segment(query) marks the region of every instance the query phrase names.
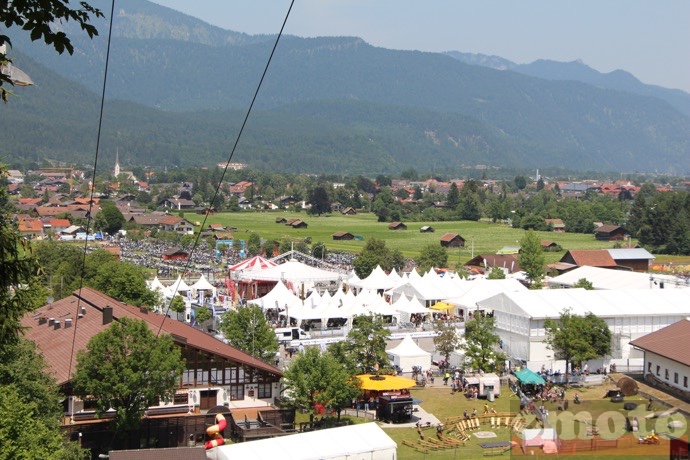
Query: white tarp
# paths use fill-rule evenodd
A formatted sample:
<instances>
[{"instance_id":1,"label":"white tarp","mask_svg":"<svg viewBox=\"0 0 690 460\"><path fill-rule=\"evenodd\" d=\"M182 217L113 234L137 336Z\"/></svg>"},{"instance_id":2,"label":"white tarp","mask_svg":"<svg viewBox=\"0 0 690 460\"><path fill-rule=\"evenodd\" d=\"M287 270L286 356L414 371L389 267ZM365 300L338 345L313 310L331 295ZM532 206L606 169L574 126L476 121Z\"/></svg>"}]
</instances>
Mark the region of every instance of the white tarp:
<instances>
[{"instance_id":1,"label":"white tarp","mask_svg":"<svg viewBox=\"0 0 690 460\"><path fill-rule=\"evenodd\" d=\"M382 290L389 289L395 286L396 282L387 275L378 264L369 276L357 282L350 282L351 285L359 289Z\"/></svg>"},{"instance_id":2,"label":"white tarp","mask_svg":"<svg viewBox=\"0 0 690 460\"><path fill-rule=\"evenodd\" d=\"M397 444L375 423L364 423L285 436L220 446L206 451L207 459L212 460L235 460L239 459L262 460L344 460L349 459L386 460L395 459L397 454Z\"/></svg>"},{"instance_id":3,"label":"white tarp","mask_svg":"<svg viewBox=\"0 0 690 460\"><path fill-rule=\"evenodd\" d=\"M298 283L310 281L310 282L329 281L337 281L344 278L343 274L310 266L294 259L292 259L287 262L276 266L259 270L244 271L241 275L242 281L278 281L283 280Z\"/></svg>"},{"instance_id":4,"label":"white tarp","mask_svg":"<svg viewBox=\"0 0 690 460\"><path fill-rule=\"evenodd\" d=\"M202 291L211 292L211 296L215 297L216 293L216 288L205 278L203 273L200 278L190 287L195 295L198 291Z\"/></svg>"}]
</instances>

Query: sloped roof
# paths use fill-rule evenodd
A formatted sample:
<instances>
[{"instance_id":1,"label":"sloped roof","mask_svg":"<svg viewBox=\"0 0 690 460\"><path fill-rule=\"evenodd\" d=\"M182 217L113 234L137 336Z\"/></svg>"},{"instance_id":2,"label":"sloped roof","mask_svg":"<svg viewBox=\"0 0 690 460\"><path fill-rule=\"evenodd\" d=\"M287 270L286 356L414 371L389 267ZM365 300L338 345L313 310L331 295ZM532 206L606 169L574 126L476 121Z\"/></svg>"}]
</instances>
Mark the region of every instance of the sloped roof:
<instances>
[{"instance_id":1,"label":"sloped roof","mask_svg":"<svg viewBox=\"0 0 690 460\"><path fill-rule=\"evenodd\" d=\"M568 261L568 254L572 259L576 265L581 266L606 267L615 267L618 265L607 250L601 249L603 250L570 250L559 260L562 262Z\"/></svg>"},{"instance_id":2,"label":"sloped roof","mask_svg":"<svg viewBox=\"0 0 690 460\"><path fill-rule=\"evenodd\" d=\"M610 233L616 231L626 231L623 227L616 225L605 224L595 229L595 233Z\"/></svg>"},{"instance_id":3,"label":"sloped roof","mask_svg":"<svg viewBox=\"0 0 690 460\"><path fill-rule=\"evenodd\" d=\"M680 363L686 366L690 366L690 347L678 345L687 342L690 335L690 320L686 318L659 330L636 339L629 343L634 346Z\"/></svg>"},{"instance_id":4,"label":"sloped roof","mask_svg":"<svg viewBox=\"0 0 690 460\"><path fill-rule=\"evenodd\" d=\"M622 248L618 249L606 249L614 260L652 260L656 257L650 253L644 248Z\"/></svg>"},{"instance_id":5,"label":"sloped roof","mask_svg":"<svg viewBox=\"0 0 690 460\"><path fill-rule=\"evenodd\" d=\"M581 279L585 279L593 284L594 289L603 289L607 290L616 289L637 289L641 290L654 289L661 289L660 281L672 285L678 285L681 280L672 275L655 274L651 280L649 274L629 271L625 270L613 270L604 268L589 266L582 266L558 276L552 278L548 280L548 285L570 286L574 285Z\"/></svg>"},{"instance_id":6,"label":"sloped roof","mask_svg":"<svg viewBox=\"0 0 690 460\"><path fill-rule=\"evenodd\" d=\"M601 318L617 318L634 316L677 317L690 315L690 289L670 289L643 290L635 289L598 290L568 289L527 290L520 292L504 292L478 302L478 307L511 313L519 316L537 319L553 318L557 320L565 307L571 308L573 314L582 316L590 312Z\"/></svg>"},{"instance_id":7,"label":"sloped roof","mask_svg":"<svg viewBox=\"0 0 690 460\"><path fill-rule=\"evenodd\" d=\"M453 233L445 233L440 239L440 241L449 242L456 238L458 238L464 241L464 240L459 234Z\"/></svg>"},{"instance_id":8,"label":"sloped roof","mask_svg":"<svg viewBox=\"0 0 690 460\"><path fill-rule=\"evenodd\" d=\"M106 329L110 325L103 325L103 308L111 305L114 322L122 318L143 319L154 333L160 331L171 335L176 341L209 353L274 374L281 375L278 369L231 346L200 330L194 328L182 322L128 305L90 288L82 288L68 297L42 307L24 316L21 325L27 328L25 336L36 344L45 358L49 370L61 386L71 379L69 362L76 363L77 352L85 348L89 340L98 333ZM64 325L57 329L47 323L39 324L40 317L60 319ZM81 318L77 317L80 307L84 307L86 312ZM70 317L73 323L71 327L65 327L64 322ZM75 371L73 364L71 374Z\"/></svg>"}]
</instances>

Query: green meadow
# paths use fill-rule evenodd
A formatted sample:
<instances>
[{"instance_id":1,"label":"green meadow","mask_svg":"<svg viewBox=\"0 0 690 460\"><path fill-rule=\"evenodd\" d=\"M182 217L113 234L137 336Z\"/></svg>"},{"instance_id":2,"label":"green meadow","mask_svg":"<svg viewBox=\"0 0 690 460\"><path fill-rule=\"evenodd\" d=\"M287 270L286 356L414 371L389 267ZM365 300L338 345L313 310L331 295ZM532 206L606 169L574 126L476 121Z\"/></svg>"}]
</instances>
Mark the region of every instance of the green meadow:
<instances>
[{"instance_id":1,"label":"green meadow","mask_svg":"<svg viewBox=\"0 0 690 460\"><path fill-rule=\"evenodd\" d=\"M320 216L313 216L306 213L282 212L240 212L236 213L220 213L208 216L204 223L202 215L187 213L184 217L193 222L200 222L205 228L212 223L219 223L227 227L236 227L235 233L242 240L250 232L256 232L265 240L291 240L298 241L309 237L313 243L324 242L328 251L337 251L360 252L368 240L374 238L385 240L387 247L400 250L404 256L414 258L419 255L421 248L429 244L440 244L439 239L447 232L460 234L466 241L465 248L453 248L449 250L449 266L466 262L474 255L495 253L505 246L519 246L519 241L524 235L524 231L504 225L484 221L406 222L407 230L388 230L388 223L377 222L375 214L369 213L362 213L355 215L329 214ZM612 248L614 243L597 241L593 235L547 232L538 232L541 239L555 242L563 248L561 252L545 253L547 264L559 260L568 249L595 249ZM277 218L293 219L298 218L306 222L308 227L299 229L276 223ZM332 234L339 231L348 231L362 240L334 241ZM432 233L420 233L421 226L431 226L436 230Z\"/></svg>"}]
</instances>

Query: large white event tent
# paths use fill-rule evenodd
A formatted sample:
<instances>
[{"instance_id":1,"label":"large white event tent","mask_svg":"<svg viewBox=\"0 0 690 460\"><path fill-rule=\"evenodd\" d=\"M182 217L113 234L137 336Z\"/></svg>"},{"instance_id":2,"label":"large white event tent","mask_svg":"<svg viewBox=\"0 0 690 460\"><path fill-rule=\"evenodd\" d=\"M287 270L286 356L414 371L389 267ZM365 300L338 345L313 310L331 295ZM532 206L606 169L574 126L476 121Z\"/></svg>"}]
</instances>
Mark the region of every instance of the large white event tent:
<instances>
[{"instance_id":1,"label":"large white event tent","mask_svg":"<svg viewBox=\"0 0 690 460\"><path fill-rule=\"evenodd\" d=\"M385 460L395 459L397 454L397 445L382 428L375 423L364 423L335 428L314 431L247 442L224 445L206 451L206 455L209 460L231 460L240 459L263 460L320 460L339 460L352 459Z\"/></svg>"},{"instance_id":2,"label":"large white event tent","mask_svg":"<svg viewBox=\"0 0 690 460\"><path fill-rule=\"evenodd\" d=\"M415 343L410 334L406 334L401 342L394 347L386 351L389 358L393 363L401 368L403 372L412 372L414 366L420 366L425 370L431 368L431 353L424 350Z\"/></svg>"},{"instance_id":3,"label":"large white event tent","mask_svg":"<svg viewBox=\"0 0 690 460\"><path fill-rule=\"evenodd\" d=\"M428 307L443 299L461 294L464 290L464 286L469 282L447 274L442 277L433 272L429 272L423 276L418 275L416 271L412 271L408 277L403 277L396 286L384 292L385 294L390 295L394 302L402 296L409 298L415 297L426 306Z\"/></svg>"},{"instance_id":4,"label":"large white event tent","mask_svg":"<svg viewBox=\"0 0 690 460\"><path fill-rule=\"evenodd\" d=\"M456 307L456 316L465 317L471 312L477 309L477 302L488 298L500 293L507 292L519 292L529 290L519 281L513 278L492 280L483 278L479 278L473 281L469 281L463 284L464 293L443 300L443 301Z\"/></svg>"},{"instance_id":5,"label":"large white event tent","mask_svg":"<svg viewBox=\"0 0 690 460\"><path fill-rule=\"evenodd\" d=\"M288 262L260 270L243 271L240 276L241 282L274 282L283 281L292 286L294 291L306 296L306 291L313 287L314 283L321 282L337 282L344 278L343 274L310 266L291 258Z\"/></svg>"},{"instance_id":6,"label":"large white event tent","mask_svg":"<svg viewBox=\"0 0 690 460\"><path fill-rule=\"evenodd\" d=\"M504 292L480 301L476 304L480 310L493 312L497 334L502 338L504 350L513 358L524 360L530 369L539 370L543 364L565 372L564 363L553 360L553 351L547 348L544 321L548 319L558 320L564 309L570 308L573 314L582 316L590 312L605 321L612 333L612 353L605 362L600 361L596 364L589 364L592 370L612 362L618 365L642 366L643 353L629 346L630 341L679 321L690 315L690 289L619 290L551 289L547 290L528 290L521 292Z\"/></svg>"},{"instance_id":7,"label":"large white event tent","mask_svg":"<svg viewBox=\"0 0 690 460\"><path fill-rule=\"evenodd\" d=\"M688 281L671 275L661 274L654 274L635 272L624 270L617 270L587 266L582 266L558 276L549 279L547 284L551 287L561 287L570 288L583 278L592 283L594 289L672 289L680 287L684 288L688 287Z\"/></svg>"}]
</instances>

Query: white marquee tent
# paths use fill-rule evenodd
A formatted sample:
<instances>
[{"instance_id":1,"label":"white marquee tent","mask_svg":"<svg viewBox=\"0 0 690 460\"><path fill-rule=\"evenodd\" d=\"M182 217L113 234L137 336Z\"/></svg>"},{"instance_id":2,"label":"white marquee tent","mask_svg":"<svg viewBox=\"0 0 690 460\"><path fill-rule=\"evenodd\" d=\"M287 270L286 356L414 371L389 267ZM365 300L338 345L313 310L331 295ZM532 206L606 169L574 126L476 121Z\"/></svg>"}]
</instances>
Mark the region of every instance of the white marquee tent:
<instances>
[{"instance_id":1,"label":"white marquee tent","mask_svg":"<svg viewBox=\"0 0 690 460\"><path fill-rule=\"evenodd\" d=\"M552 289L547 290L528 290L520 292L504 292L478 302L479 310L493 311L497 333L504 343L504 349L510 356L527 361L531 370L539 370L542 364L553 365L551 357L553 352L545 347L546 331L544 325L546 318L558 319L565 308L570 308L573 314L582 316L590 312L605 321L611 330L613 339L611 360L617 364L641 365L642 354L629 346L630 341L674 323L690 315L690 289L641 290L637 289L617 290Z\"/></svg>"},{"instance_id":2,"label":"white marquee tent","mask_svg":"<svg viewBox=\"0 0 690 460\"><path fill-rule=\"evenodd\" d=\"M594 289L672 289L680 287L684 288L688 287L687 280L681 279L672 275L642 273L623 270L617 270L586 266L582 266L558 276L548 280L549 287L571 287L581 279L585 279L593 284Z\"/></svg>"},{"instance_id":3,"label":"white marquee tent","mask_svg":"<svg viewBox=\"0 0 690 460\"><path fill-rule=\"evenodd\" d=\"M263 460L345 460L349 459L384 460L395 459L397 454L397 444L375 423L364 423L335 428L314 431L247 442L224 445L206 451L207 459L212 460L231 460L240 459Z\"/></svg>"},{"instance_id":4,"label":"white marquee tent","mask_svg":"<svg viewBox=\"0 0 690 460\"><path fill-rule=\"evenodd\" d=\"M429 369L431 366L431 353L427 352L417 345L408 333L397 346L386 351L390 359L405 372L412 372L412 366L420 366L424 369Z\"/></svg>"}]
</instances>

